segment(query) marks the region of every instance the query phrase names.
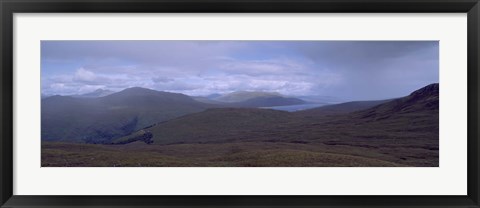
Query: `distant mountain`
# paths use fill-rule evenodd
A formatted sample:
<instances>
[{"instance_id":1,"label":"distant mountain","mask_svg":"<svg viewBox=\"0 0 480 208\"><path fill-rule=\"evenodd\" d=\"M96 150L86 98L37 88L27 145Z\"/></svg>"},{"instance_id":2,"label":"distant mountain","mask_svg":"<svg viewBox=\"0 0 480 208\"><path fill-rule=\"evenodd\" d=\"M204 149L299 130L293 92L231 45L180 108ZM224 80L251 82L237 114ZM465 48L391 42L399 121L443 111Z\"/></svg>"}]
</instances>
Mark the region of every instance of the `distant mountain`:
<instances>
[{"instance_id":1,"label":"distant mountain","mask_svg":"<svg viewBox=\"0 0 480 208\"><path fill-rule=\"evenodd\" d=\"M184 105L190 106L195 105L203 105L197 102L189 96L179 93L175 93L159 91L138 87L132 87L110 95L98 99L107 104L114 105L120 104L125 105L138 106L138 105L142 106L149 107L153 104L162 104L159 106L151 106L160 108L165 107L177 107L169 105L176 104L183 104L180 107Z\"/></svg>"},{"instance_id":2,"label":"distant mountain","mask_svg":"<svg viewBox=\"0 0 480 208\"><path fill-rule=\"evenodd\" d=\"M167 120L191 113L199 112L215 106L199 102L183 94L163 92L141 88L131 88L102 97L88 99L65 96L53 96L42 100L42 140L55 140L85 142L93 143L106 141L126 135L146 127L152 124Z\"/></svg>"},{"instance_id":3,"label":"distant mountain","mask_svg":"<svg viewBox=\"0 0 480 208\"><path fill-rule=\"evenodd\" d=\"M246 91L236 91L238 92L233 92L228 94L216 97L215 100L232 103L237 102L241 102L246 101L250 99L264 97L281 97L283 96L278 93L272 92L264 92Z\"/></svg>"},{"instance_id":4,"label":"distant mountain","mask_svg":"<svg viewBox=\"0 0 480 208\"><path fill-rule=\"evenodd\" d=\"M265 92L243 91L239 91L216 97L214 100L222 102L227 106L234 107L253 107L251 108L262 107L283 106L305 104L306 102L300 99L291 97L286 97L278 93L274 92Z\"/></svg>"},{"instance_id":5,"label":"distant mountain","mask_svg":"<svg viewBox=\"0 0 480 208\"><path fill-rule=\"evenodd\" d=\"M102 97L115 93L114 91L102 89L98 89L92 92L79 95L72 96L74 97L78 97L91 98Z\"/></svg>"},{"instance_id":6,"label":"distant mountain","mask_svg":"<svg viewBox=\"0 0 480 208\"><path fill-rule=\"evenodd\" d=\"M209 97L197 96L192 96L193 99L200 102L209 104L213 104L224 105L228 103L223 102L208 98Z\"/></svg>"}]
</instances>

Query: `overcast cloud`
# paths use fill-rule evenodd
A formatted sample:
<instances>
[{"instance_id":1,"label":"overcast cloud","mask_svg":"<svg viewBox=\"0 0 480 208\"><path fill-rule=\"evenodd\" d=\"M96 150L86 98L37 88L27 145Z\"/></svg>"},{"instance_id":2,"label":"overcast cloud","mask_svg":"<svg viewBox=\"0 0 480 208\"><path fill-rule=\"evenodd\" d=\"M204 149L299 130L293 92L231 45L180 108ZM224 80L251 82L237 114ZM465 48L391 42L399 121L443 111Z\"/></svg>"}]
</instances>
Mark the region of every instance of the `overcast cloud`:
<instances>
[{"instance_id":1,"label":"overcast cloud","mask_svg":"<svg viewBox=\"0 0 480 208\"><path fill-rule=\"evenodd\" d=\"M404 96L416 89L439 81L438 41L432 41L42 41L41 53L42 81L42 93L50 95L57 94L63 95L87 93L100 88L118 91L131 87L143 87L157 90L182 93L190 95L206 95L214 93L226 93L243 90L256 91L270 91L292 96L297 95L307 96L312 95L332 96L345 100L366 100L390 98Z\"/></svg>"}]
</instances>

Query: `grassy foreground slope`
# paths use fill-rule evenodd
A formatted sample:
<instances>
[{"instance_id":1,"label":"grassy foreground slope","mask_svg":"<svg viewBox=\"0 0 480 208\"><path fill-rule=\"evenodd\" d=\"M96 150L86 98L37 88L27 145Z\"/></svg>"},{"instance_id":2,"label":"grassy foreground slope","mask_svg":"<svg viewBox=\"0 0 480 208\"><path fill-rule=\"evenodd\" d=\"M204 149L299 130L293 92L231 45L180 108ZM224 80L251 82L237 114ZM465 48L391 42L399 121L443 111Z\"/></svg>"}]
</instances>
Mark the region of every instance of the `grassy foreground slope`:
<instances>
[{"instance_id":1,"label":"grassy foreground slope","mask_svg":"<svg viewBox=\"0 0 480 208\"><path fill-rule=\"evenodd\" d=\"M124 145L105 145L44 142L42 146L42 167L49 167L353 167L357 166L364 167L404 166L406 165L373 158L377 155L371 153L367 156L339 154L337 148L332 149L325 145L312 145L289 143L274 143L252 142L213 144L186 144L164 145L148 145L144 143L137 142Z\"/></svg>"}]
</instances>

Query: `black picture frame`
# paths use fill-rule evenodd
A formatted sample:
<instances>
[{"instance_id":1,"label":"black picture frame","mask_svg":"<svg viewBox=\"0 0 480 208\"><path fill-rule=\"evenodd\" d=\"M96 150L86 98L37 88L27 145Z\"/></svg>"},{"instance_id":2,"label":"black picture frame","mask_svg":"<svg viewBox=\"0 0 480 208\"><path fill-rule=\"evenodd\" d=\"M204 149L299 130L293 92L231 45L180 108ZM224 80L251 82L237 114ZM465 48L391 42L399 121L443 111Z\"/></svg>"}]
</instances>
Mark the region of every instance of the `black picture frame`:
<instances>
[{"instance_id":1,"label":"black picture frame","mask_svg":"<svg viewBox=\"0 0 480 208\"><path fill-rule=\"evenodd\" d=\"M1 20L1 48L0 61L1 65L0 106L1 121L0 134L0 207L188 207L370 207L374 206L387 207L480 207L479 141L480 131L478 127L479 110L480 50L479 34L480 7L479 0L334 0L173 0L10 0L0 0ZM202 12L255 13L259 12L274 13L314 13L318 12L341 13L464 13L468 13L468 179L468 196L373 196L369 195L361 196L203 196L91 196L87 195L77 196L35 196L13 195L13 115L14 104L13 99L13 14L18 13L118 13L154 13L158 12L173 13Z\"/></svg>"}]
</instances>

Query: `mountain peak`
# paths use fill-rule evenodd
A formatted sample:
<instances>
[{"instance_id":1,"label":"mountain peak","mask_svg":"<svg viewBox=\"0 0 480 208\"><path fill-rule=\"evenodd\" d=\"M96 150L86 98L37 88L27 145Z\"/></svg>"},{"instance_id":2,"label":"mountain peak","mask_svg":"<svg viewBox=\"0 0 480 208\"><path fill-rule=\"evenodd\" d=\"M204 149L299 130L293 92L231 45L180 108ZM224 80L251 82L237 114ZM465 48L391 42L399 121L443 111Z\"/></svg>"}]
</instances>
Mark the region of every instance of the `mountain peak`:
<instances>
[{"instance_id":1,"label":"mountain peak","mask_svg":"<svg viewBox=\"0 0 480 208\"><path fill-rule=\"evenodd\" d=\"M435 83L428 85L415 91L410 94L410 96L416 97L417 96L425 96L434 95L438 95L439 91L439 83Z\"/></svg>"},{"instance_id":2,"label":"mountain peak","mask_svg":"<svg viewBox=\"0 0 480 208\"><path fill-rule=\"evenodd\" d=\"M72 96L75 97L82 97L86 98L86 97L90 98L101 97L109 95L115 92L113 91L100 88L94 91L87 93L79 95Z\"/></svg>"},{"instance_id":3,"label":"mountain peak","mask_svg":"<svg viewBox=\"0 0 480 208\"><path fill-rule=\"evenodd\" d=\"M161 93L163 92L159 91L158 91L151 89L139 87L130 87L132 88L127 88L117 93L111 94L114 95L116 94L121 95L149 95Z\"/></svg>"},{"instance_id":4,"label":"mountain peak","mask_svg":"<svg viewBox=\"0 0 480 208\"><path fill-rule=\"evenodd\" d=\"M121 91L154 91L156 90L148 89L150 88L136 87L129 87L131 88L127 88Z\"/></svg>"},{"instance_id":5,"label":"mountain peak","mask_svg":"<svg viewBox=\"0 0 480 208\"><path fill-rule=\"evenodd\" d=\"M119 100L117 99L123 100L127 99L131 103L140 103L144 101L146 102L150 102L154 100L158 101L171 103L172 102L197 102L194 99L186 95L179 93L168 92L139 87L132 87L122 90L122 91L105 96L106 100Z\"/></svg>"}]
</instances>

